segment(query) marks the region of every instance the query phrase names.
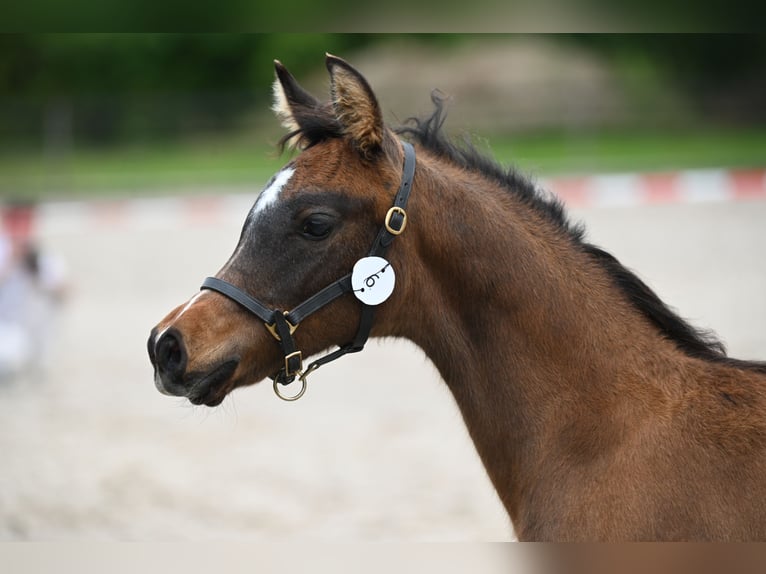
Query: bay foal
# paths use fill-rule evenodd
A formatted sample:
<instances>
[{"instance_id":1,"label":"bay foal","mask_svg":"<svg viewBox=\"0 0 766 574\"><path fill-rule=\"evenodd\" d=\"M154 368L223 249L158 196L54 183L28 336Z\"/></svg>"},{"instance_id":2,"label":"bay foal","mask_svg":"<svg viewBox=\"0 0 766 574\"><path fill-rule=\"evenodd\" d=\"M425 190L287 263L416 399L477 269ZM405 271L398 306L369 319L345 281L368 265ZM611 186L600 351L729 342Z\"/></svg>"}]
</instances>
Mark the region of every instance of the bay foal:
<instances>
[{"instance_id":1,"label":"bay foal","mask_svg":"<svg viewBox=\"0 0 766 574\"><path fill-rule=\"evenodd\" d=\"M681 320L648 287L609 254L586 242L581 229L569 223L560 204L513 171L506 171L467 145L456 146L442 134L443 109L437 98L434 115L394 131L383 123L379 104L366 79L342 59L327 56L332 95L327 103L316 100L277 62L276 112L289 131L284 141L302 151L270 182L248 215L235 252L205 289L171 312L153 330L148 344L158 390L210 406L219 404L232 389L272 376L280 385L305 375L299 358L359 339L366 312L372 336L406 337L421 347L437 368L459 406L475 446L521 540L753 540L766 538L766 365L729 359L718 341ZM386 257L397 277L392 295L371 312L342 280L376 241L403 184L404 139L414 143L416 161L409 202ZM331 300L305 314L297 329L281 316L337 282L341 290ZM221 290L225 283L262 306L251 308Z\"/></svg>"}]
</instances>

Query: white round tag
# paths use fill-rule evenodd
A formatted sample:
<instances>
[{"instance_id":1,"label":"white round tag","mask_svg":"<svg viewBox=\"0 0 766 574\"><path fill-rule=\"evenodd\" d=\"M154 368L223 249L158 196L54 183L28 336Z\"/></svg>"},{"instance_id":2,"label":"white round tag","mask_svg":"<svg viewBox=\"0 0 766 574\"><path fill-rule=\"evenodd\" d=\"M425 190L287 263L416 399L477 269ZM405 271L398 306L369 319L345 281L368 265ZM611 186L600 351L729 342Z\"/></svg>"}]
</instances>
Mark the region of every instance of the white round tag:
<instances>
[{"instance_id":1,"label":"white round tag","mask_svg":"<svg viewBox=\"0 0 766 574\"><path fill-rule=\"evenodd\" d=\"M351 281L354 294L359 300L368 305L377 305L385 301L393 292L395 284L395 274L392 266L388 261L380 257L371 256L361 259L355 264L352 272Z\"/></svg>"}]
</instances>

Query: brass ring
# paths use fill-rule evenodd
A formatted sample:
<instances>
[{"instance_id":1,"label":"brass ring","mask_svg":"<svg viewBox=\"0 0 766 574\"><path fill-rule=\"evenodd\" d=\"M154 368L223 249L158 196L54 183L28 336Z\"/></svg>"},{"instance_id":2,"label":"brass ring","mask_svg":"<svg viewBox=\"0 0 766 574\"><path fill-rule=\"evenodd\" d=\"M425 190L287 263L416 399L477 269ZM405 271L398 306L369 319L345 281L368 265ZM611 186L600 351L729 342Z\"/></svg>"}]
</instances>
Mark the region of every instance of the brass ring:
<instances>
[{"instance_id":1,"label":"brass ring","mask_svg":"<svg viewBox=\"0 0 766 574\"><path fill-rule=\"evenodd\" d=\"M275 393L278 397L284 401L290 402L295 401L301 398L305 392L307 387L306 379L304 376L300 376L301 385L301 389L296 395L290 396L282 394L279 389L280 385L275 378L273 385L273 389Z\"/></svg>"}]
</instances>

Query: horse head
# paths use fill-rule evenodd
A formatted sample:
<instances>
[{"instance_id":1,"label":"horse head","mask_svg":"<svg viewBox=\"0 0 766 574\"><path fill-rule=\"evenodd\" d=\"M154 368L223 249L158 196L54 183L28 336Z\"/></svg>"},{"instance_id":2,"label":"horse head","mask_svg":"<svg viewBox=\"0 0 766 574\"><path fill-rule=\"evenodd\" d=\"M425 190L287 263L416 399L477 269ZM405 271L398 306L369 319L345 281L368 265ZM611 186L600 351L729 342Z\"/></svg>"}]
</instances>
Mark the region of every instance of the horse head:
<instances>
[{"instance_id":1,"label":"horse head","mask_svg":"<svg viewBox=\"0 0 766 574\"><path fill-rule=\"evenodd\" d=\"M275 61L274 110L288 132L281 143L300 152L268 182L247 216L235 251L214 278L206 280L202 290L169 313L152 331L147 345L158 389L165 394L187 397L193 404L217 405L236 387L251 384L270 376L284 385L302 374L301 359L336 345L342 347L358 337L366 305L357 300L347 277L357 261L369 254L370 246L381 239L381 224L395 225L394 234L403 231L404 222L390 223L402 214L390 212L400 182L405 156L403 145L383 122L380 107L366 79L345 61L328 54L326 62L330 76L331 98L323 103L304 90L281 64ZM375 332L383 330L391 310L402 304L401 286L375 314ZM328 303L304 305L296 322L289 313L317 294Z\"/></svg>"}]
</instances>

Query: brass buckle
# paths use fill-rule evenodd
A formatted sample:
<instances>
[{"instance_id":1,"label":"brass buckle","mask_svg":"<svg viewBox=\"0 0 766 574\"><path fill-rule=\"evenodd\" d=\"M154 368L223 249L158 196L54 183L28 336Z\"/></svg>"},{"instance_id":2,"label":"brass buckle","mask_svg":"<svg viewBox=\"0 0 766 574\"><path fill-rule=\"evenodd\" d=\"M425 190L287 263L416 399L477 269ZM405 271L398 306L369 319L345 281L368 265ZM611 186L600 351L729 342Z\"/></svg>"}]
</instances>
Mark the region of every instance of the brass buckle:
<instances>
[{"instance_id":1,"label":"brass buckle","mask_svg":"<svg viewBox=\"0 0 766 574\"><path fill-rule=\"evenodd\" d=\"M264 323L265 326L271 334L277 341L281 342L281 338L276 331L276 323ZM298 327L300 325L293 325L290 321L286 319L287 325L288 323L289 331L290 335L292 335ZM285 312L283 313L285 316L289 313Z\"/></svg>"},{"instance_id":2,"label":"brass buckle","mask_svg":"<svg viewBox=\"0 0 766 574\"><path fill-rule=\"evenodd\" d=\"M288 377L295 375L295 374L302 375L302 355L301 351L296 351L284 357L285 367L285 376ZM294 357L298 357L300 363L297 369L293 371L290 370L289 365L291 359L296 358Z\"/></svg>"},{"instance_id":3,"label":"brass buckle","mask_svg":"<svg viewBox=\"0 0 766 574\"><path fill-rule=\"evenodd\" d=\"M397 206L392 206L388 211L386 215L384 224L387 231L391 234L395 236L399 235L405 230L407 223L407 215L406 211L402 208ZM398 230L391 227L390 222L393 215L399 213L403 218L401 226Z\"/></svg>"}]
</instances>

